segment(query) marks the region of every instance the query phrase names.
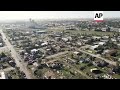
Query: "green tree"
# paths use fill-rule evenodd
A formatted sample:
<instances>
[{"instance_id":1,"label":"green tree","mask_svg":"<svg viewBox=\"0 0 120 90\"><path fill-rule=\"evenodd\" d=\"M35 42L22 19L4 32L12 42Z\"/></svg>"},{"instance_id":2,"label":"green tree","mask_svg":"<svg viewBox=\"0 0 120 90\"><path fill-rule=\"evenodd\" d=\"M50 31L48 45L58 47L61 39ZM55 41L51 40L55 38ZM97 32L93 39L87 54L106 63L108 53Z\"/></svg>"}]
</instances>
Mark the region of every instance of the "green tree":
<instances>
[{"instance_id":1,"label":"green tree","mask_svg":"<svg viewBox=\"0 0 120 90\"><path fill-rule=\"evenodd\" d=\"M74 57L74 56L71 52L71 59L75 58Z\"/></svg>"},{"instance_id":2,"label":"green tree","mask_svg":"<svg viewBox=\"0 0 120 90\"><path fill-rule=\"evenodd\" d=\"M34 75L38 77L42 77L43 76L43 72L39 69L38 69L34 71Z\"/></svg>"},{"instance_id":3,"label":"green tree","mask_svg":"<svg viewBox=\"0 0 120 90\"><path fill-rule=\"evenodd\" d=\"M42 61L42 59L38 59L38 60L39 65Z\"/></svg>"},{"instance_id":4,"label":"green tree","mask_svg":"<svg viewBox=\"0 0 120 90\"><path fill-rule=\"evenodd\" d=\"M1 57L6 57L5 53L2 52L1 55Z\"/></svg>"}]
</instances>

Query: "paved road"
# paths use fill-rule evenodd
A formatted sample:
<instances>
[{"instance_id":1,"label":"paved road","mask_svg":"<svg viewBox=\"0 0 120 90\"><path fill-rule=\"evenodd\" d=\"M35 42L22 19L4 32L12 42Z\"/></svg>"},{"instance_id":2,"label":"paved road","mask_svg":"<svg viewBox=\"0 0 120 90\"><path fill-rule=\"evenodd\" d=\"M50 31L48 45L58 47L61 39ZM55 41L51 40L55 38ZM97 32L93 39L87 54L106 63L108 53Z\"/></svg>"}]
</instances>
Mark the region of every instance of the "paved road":
<instances>
[{"instance_id":1,"label":"paved road","mask_svg":"<svg viewBox=\"0 0 120 90\"><path fill-rule=\"evenodd\" d=\"M0 32L2 36L4 41L8 48L8 50L11 50L11 54L15 61L17 66L21 68L19 69L24 72L26 75L27 79L32 79L32 77L30 73L27 69L25 65L23 63L19 62L23 60L21 58L15 50L14 48L10 43L3 32L1 28L0 31Z\"/></svg>"},{"instance_id":2,"label":"paved road","mask_svg":"<svg viewBox=\"0 0 120 90\"><path fill-rule=\"evenodd\" d=\"M112 61L109 60L98 56L87 52L79 49L80 52L87 54L100 59L103 60L112 65L116 65L116 62Z\"/></svg>"}]
</instances>

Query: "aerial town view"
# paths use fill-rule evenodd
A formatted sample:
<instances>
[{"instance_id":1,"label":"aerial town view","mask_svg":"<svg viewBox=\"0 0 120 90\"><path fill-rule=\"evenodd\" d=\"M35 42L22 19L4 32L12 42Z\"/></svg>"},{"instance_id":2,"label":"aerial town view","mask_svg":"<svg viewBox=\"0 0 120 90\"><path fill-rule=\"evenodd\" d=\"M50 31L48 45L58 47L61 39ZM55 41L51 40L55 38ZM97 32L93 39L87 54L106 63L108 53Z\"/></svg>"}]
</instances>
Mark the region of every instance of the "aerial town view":
<instances>
[{"instance_id":1,"label":"aerial town view","mask_svg":"<svg viewBox=\"0 0 120 90\"><path fill-rule=\"evenodd\" d=\"M119 15L120 17L120 11L112 12L114 11L104 11L104 20L100 22L94 21L93 11L73 11L69 12L65 11L63 12L47 11L41 12L43 11L35 11L38 13L32 12L20 12L20 11L16 13L16 11L4 12L0 11L0 79L120 79L120 20ZM48 14L48 19L46 18ZM37 14L37 16L34 15Z\"/></svg>"}]
</instances>

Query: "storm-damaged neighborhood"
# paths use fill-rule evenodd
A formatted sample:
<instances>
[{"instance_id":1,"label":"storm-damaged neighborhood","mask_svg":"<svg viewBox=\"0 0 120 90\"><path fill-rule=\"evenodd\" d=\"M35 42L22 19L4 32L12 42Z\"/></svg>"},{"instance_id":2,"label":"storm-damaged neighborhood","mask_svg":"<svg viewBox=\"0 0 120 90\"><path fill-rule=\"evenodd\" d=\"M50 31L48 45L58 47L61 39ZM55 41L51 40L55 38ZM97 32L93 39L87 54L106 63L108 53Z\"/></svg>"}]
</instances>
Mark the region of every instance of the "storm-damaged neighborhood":
<instances>
[{"instance_id":1,"label":"storm-damaged neighborhood","mask_svg":"<svg viewBox=\"0 0 120 90\"><path fill-rule=\"evenodd\" d=\"M120 20L119 18L115 19L107 19L106 17L105 21L101 22L96 22L91 19L74 19L46 20L35 20L30 18L29 20L23 21L25 20L20 21L8 22L0 23L0 79L120 79L120 24Z\"/></svg>"}]
</instances>

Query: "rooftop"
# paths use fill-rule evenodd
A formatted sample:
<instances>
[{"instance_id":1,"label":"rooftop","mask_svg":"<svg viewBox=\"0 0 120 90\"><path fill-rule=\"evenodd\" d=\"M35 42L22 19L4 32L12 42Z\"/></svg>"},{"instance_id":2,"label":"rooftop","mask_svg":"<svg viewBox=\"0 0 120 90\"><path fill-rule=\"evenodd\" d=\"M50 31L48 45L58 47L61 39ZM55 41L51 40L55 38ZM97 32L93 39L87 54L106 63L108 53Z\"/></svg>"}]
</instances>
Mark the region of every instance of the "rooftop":
<instances>
[{"instance_id":1,"label":"rooftop","mask_svg":"<svg viewBox=\"0 0 120 90\"><path fill-rule=\"evenodd\" d=\"M5 74L4 72L0 72L0 79L6 79Z\"/></svg>"}]
</instances>

